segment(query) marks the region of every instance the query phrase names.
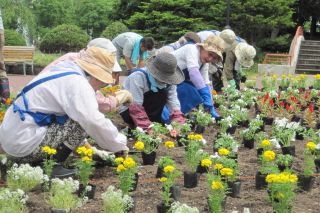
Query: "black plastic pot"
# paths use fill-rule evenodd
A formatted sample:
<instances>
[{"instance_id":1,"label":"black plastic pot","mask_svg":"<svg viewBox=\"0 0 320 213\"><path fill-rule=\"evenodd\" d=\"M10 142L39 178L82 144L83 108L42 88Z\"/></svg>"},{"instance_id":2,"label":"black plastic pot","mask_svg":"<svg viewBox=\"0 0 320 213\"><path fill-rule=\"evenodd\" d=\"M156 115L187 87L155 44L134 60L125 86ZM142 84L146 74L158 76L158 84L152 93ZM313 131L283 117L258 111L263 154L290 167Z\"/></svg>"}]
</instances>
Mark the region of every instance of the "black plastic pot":
<instances>
[{"instance_id":1,"label":"black plastic pot","mask_svg":"<svg viewBox=\"0 0 320 213\"><path fill-rule=\"evenodd\" d=\"M244 147L251 149L255 148L254 147L254 139L248 139L250 140L244 139L243 140Z\"/></svg>"},{"instance_id":2,"label":"black plastic pot","mask_svg":"<svg viewBox=\"0 0 320 213\"><path fill-rule=\"evenodd\" d=\"M278 164L278 167L281 172L283 172L287 167L284 165ZM291 169L292 168L292 164L290 164L289 166L288 164L288 169Z\"/></svg>"},{"instance_id":3,"label":"black plastic pot","mask_svg":"<svg viewBox=\"0 0 320 213\"><path fill-rule=\"evenodd\" d=\"M263 154L263 148L258 148L257 151L257 158L261 157L259 156Z\"/></svg>"},{"instance_id":4,"label":"black plastic pot","mask_svg":"<svg viewBox=\"0 0 320 213\"><path fill-rule=\"evenodd\" d=\"M259 172L257 172L255 178L255 186L257 190L266 189L268 184L268 182L266 182L266 176L268 175L262 174Z\"/></svg>"},{"instance_id":5,"label":"black plastic pot","mask_svg":"<svg viewBox=\"0 0 320 213\"><path fill-rule=\"evenodd\" d=\"M181 143L181 139L187 139L187 136L183 137L179 136L177 136L177 142L179 147L183 147L184 146L182 142ZM183 143L188 143L186 141Z\"/></svg>"},{"instance_id":6,"label":"black plastic pot","mask_svg":"<svg viewBox=\"0 0 320 213\"><path fill-rule=\"evenodd\" d=\"M187 119L191 120L190 125L191 123L191 129L193 130L195 127L197 123L197 119L196 121L197 115L191 114L187 114L186 117Z\"/></svg>"},{"instance_id":7,"label":"black plastic pot","mask_svg":"<svg viewBox=\"0 0 320 213\"><path fill-rule=\"evenodd\" d=\"M171 187L170 188L170 198L174 199L175 201L179 201L181 197L182 186L180 185L175 185ZM163 189L164 191L164 188Z\"/></svg>"},{"instance_id":8,"label":"black plastic pot","mask_svg":"<svg viewBox=\"0 0 320 213\"><path fill-rule=\"evenodd\" d=\"M249 120L246 120L242 122L242 126L248 128L249 126Z\"/></svg>"},{"instance_id":9,"label":"black plastic pot","mask_svg":"<svg viewBox=\"0 0 320 213\"><path fill-rule=\"evenodd\" d=\"M132 185L133 185L133 188L130 190L128 191L131 192L136 191L138 183L139 177L138 173L135 173L134 176L136 177L133 178L134 182Z\"/></svg>"},{"instance_id":10,"label":"black plastic pot","mask_svg":"<svg viewBox=\"0 0 320 213\"><path fill-rule=\"evenodd\" d=\"M313 176L306 177L303 175L298 175L298 181L297 186L301 188L301 189L305 191L310 192L313 186L315 181L315 177Z\"/></svg>"},{"instance_id":11,"label":"black plastic pot","mask_svg":"<svg viewBox=\"0 0 320 213\"><path fill-rule=\"evenodd\" d=\"M199 123L196 127L195 132L197 134L203 134L204 130L205 130L205 126L199 125Z\"/></svg>"},{"instance_id":12,"label":"black plastic pot","mask_svg":"<svg viewBox=\"0 0 320 213\"><path fill-rule=\"evenodd\" d=\"M288 154L294 156L295 156L295 146L290 146L286 147L281 147L283 155L284 154Z\"/></svg>"},{"instance_id":13,"label":"black plastic pot","mask_svg":"<svg viewBox=\"0 0 320 213\"><path fill-rule=\"evenodd\" d=\"M189 171L184 171L184 187L189 188L193 188L197 187L199 181L200 175L199 173L193 173Z\"/></svg>"},{"instance_id":14,"label":"black plastic pot","mask_svg":"<svg viewBox=\"0 0 320 213\"><path fill-rule=\"evenodd\" d=\"M201 166L200 164L197 166L196 173L204 174L202 173L207 173L209 169L209 167L205 166Z\"/></svg>"},{"instance_id":15,"label":"black plastic pot","mask_svg":"<svg viewBox=\"0 0 320 213\"><path fill-rule=\"evenodd\" d=\"M267 117L263 117L263 122L264 120L265 125L272 125L273 123L274 118Z\"/></svg>"},{"instance_id":16,"label":"black plastic pot","mask_svg":"<svg viewBox=\"0 0 320 213\"><path fill-rule=\"evenodd\" d=\"M279 86L279 91L286 91L288 87L287 87L283 86L285 87Z\"/></svg>"},{"instance_id":17,"label":"black plastic pot","mask_svg":"<svg viewBox=\"0 0 320 213\"><path fill-rule=\"evenodd\" d=\"M164 174L163 167L159 167L158 165L156 176L156 178L159 178L164 177L163 172Z\"/></svg>"},{"instance_id":18,"label":"black plastic pot","mask_svg":"<svg viewBox=\"0 0 320 213\"><path fill-rule=\"evenodd\" d=\"M161 204L157 204L156 208L157 206L157 213L167 213L171 206L172 205L166 206L162 203Z\"/></svg>"},{"instance_id":19,"label":"black plastic pot","mask_svg":"<svg viewBox=\"0 0 320 213\"><path fill-rule=\"evenodd\" d=\"M240 80L242 82L240 83L245 83L247 79L245 76L242 76Z\"/></svg>"},{"instance_id":20,"label":"black plastic pot","mask_svg":"<svg viewBox=\"0 0 320 213\"><path fill-rule=\"evenodd\" d=\"M293 115L293 117L291 119L292 122L299 122L301 118L299 116Z\"/></svg>"},{"instance_id":21,"label":"black plastic pot","mask_svg":"<svg viewBox=\"0 0 320 213\"><path fill-rule=\"evenodd\" d=\"M234 134L236 130L236 126L232 125L234 126L229 127L226 132L228 134Z\"/></svg>"},{"instance_id":22,"label":"black plastic pot","mask_svg":"<svg viewBox=\"0 0 320 213\"><path fill-rule=\"evenodd\" d=\"M315 129L320 129L320 123L318 122L317 124L316 122Z\"/></svg>"},{"instance_id":23,"label":"black plastic pot","mask_svg":"<svg viewBox=\"0 0 320 213\"><path fill-rule=\"evenodd\" d=\"M88 183L88 186L91 186L91 190L86 192L85 191L86 186L85 186L82 184L79 185L79 188L77 192L78 192L78 197L82 197L83 195L88 197L88 199L93 199L95 195L96 185L94 185L90 183Z\"/></svg>"},{"instance_id":24,"label":"black plastic pot","mask_svg":"<svg viewBox=\"0 0 320 213\"><path fill-rule=\"evenodd\" d=\"M304 140L304 137L302 133L300 132L296 132L296 137L294 137L298 140Z\"/></svg>"},{"instance_id":25,"label":"black plastic pot","mask_svg":"<svg viewBox=\"0 0 320 213\"><path fill-rule=\"evenodd\" d=\"M241 181L237 181L233 182L228 181L227 184L229 189L228 190L226 193L226 195L234 198L240 198L241 185Z\"/></svg>"},{"instance_id":26,"label":"black plastic pot","mask_svg":"<svg viewBox=\"0 0 320 213\"><path fill-rule=\"evenodd\" d=\"M153 152L149 154L147 154L143 152L141 153L142 155L143 165L153 165L155 162L156 156L156 152Z\"/></svg>"}]
</instances>

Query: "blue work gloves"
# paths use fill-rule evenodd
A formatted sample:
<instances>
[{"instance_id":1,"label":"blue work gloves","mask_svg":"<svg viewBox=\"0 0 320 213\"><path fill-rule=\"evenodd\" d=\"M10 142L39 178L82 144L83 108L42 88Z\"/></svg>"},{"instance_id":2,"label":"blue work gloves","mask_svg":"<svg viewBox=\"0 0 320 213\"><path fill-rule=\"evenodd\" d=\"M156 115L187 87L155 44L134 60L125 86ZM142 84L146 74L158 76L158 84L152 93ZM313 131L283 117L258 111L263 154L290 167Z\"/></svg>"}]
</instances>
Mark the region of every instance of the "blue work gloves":
<instances>
[{"instance_id":1,"label":"blue work gloves","mask_svg":"<svg viewBox=\"0 0 320 213\"><path fill-rule=\"evenodd\" d=\"M236 88L236 83L234 79L233 79L229 81L228 80L228 85L230 85L231 89L230 87L231 92L234 92Z\"/></svg>"},{"instance_id":2,"label":"blue work gloves","mask_svg":"<svg viewBox=\"0 0 320 213\"><path fill-rule=\"evenodd\" d=\"M199 93L203 100L203 106L205 111L209 111L212 116L212 117L217 118L222 117L216 113L214 107L213 103L212 102L212 97L211 93L208 88L209 87L205 87L203 88L198 90Z\"/></svg>"},{"instance_id":3,"label":"blue work gloves","mask_svg":"<svg viewBox=\"0 0 320 213\"><path fill-rule=\"evenodd\" d=\"M213 117L217 120L215 121L221 120L222 117L218 114L216 113L214 107L213 107L210 113L212 117Z\"/></svg>"}]
</instances>

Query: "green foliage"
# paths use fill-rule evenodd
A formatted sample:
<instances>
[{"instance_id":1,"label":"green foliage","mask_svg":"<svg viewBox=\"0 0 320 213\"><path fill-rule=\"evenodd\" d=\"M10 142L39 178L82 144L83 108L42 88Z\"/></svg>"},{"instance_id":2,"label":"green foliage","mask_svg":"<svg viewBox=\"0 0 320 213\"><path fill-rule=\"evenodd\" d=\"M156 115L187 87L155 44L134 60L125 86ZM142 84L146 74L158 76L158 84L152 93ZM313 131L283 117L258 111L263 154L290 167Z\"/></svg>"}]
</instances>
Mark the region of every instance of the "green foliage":
<instances>
[{"instance_id":1,"label":"green foliage","mask_svg":"<svg viewBox=\"0 0 320 213\"><path fill-rule=\"evenodd\" d=\"M34 63L40 65L41 67L45 67L52 62L63 55L59 54L34 54Z\"/></svg>"},{"instance_id":2,"label":"green foliage","mask_svg":"<svg viewBox=\"0 0 320 213\"><path fill-rule=\"evenodd\" d=\"M90 36L92 32L92 37L95 38L100 36L102 32L107 26L110 22L109 18L106 14L110 13L112 10L112 1L106 0L94 0L96 1L88 0L83 0L80 5L76 10L77 14L77 25L86 30Z\"/></svg>"},{"instance_id":3,"label":"green foliage","mask_svg":"<svg viewBox=\"0 0 320 213\"><path fill-rule=\"evenodd\" d=\"M175 41L185 33L188 31L196 31L197 25L202 18L197 17L197 18L190 17L194 8L190 5L195 1L193 0L152 0L149 2L142 2L143 6L139 6L144 12L137 12L128 20L124 22L131 26L135 31L144 35L152 36L155 40L162 41L166 43Z\"/></svg>"},{"instance_id":4,"label":"green foliage","mask_svg":"<svg viewBox=\"0 0 320 213\"><path fill-rule=\"evenodd\" d=\"M258 41L257 44L261 49L265 51L280 52L289 52L290 47L292 39L292 35L288 34L284 35L283 35L276 38L264 38Z\"/></svg>"},{"instance_id":5,"label":"green foliage","mask_svg":"<svg viewBox=\"0 0 320 213\"><path fill-rule=\"evenodd\" d=\"M120 21L117 21L112 23L102 32L101 37L104 37L108 39L112 40L118 35L122 33L130 31L129 30L129 28L124 24Z\"/></svg>"},{"instance_id":6,"label":"green foliage","mask_svg":"<svg viewBox=\"0 0 320 213\"><path fill-rule=\"evenodd\" d=\"M67 52L78 52L78 51L86 46L90 39L90 37L82 30L78 27L74 25L69 25L63 24L53 29L48 33L44 36L40 44L40 51L47 53L58 53L62 51Z\"/></svg>"},{"instance_id":7,"label":"green foliage","mask_svg":"<svg viewBox=\"0 0 320 213\"><path fill-rule=\"evenodd\" d=\"M4 31L5 41L5 46L26 46L26 41L23 36L14 30L8 29Z\"/></svg>"}]
</instances>

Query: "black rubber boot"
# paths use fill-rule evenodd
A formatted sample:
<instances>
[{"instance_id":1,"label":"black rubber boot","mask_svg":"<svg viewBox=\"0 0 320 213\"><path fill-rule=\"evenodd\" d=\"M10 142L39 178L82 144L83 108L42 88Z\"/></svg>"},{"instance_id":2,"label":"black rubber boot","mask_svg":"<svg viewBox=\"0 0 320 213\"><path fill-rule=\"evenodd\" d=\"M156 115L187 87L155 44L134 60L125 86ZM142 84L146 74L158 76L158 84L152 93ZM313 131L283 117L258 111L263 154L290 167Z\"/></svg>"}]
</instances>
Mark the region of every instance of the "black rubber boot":
<instances>
[{"instance_id":1,"label":"black rubber boot","mask_svg":"<svg viewBox=\"0 0 320 213\"><path fill-rule=\"evenodd\" d=\"M8 78L0 78L0 103L4 103L9 97L10 99L10 91Z\"/></svg>"},{"instance_id":2,"label":"black rubber boot","mask_svg":"<svg viewBox=\"0 0 320 213\"><path fill-rule=\"evenodd\" d=\"M63 167L59 164L57 164L53 166L52 171L52 176L55 177L62 177L69 176L74 174L79 170L75 169L67 169ZM63 162L66 160L72 151L72 150L67 147L66 145L62 144L60 149L58 149L56 154L53 156L53 160L58 163Z\"/></svg>"}]
</instances>

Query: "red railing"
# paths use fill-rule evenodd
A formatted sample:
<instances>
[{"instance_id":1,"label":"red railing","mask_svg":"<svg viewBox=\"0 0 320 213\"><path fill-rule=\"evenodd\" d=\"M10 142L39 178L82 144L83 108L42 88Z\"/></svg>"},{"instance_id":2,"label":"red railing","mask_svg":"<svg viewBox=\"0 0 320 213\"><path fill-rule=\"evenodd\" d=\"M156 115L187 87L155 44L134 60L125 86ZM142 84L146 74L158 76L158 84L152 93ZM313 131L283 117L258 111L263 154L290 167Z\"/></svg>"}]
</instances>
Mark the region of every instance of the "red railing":
<instances>
[{"instance_id":1,"label":"red railing","mask_svg":"<svg viewBox=\"0 0 320 213\"><path fill-rule=\"evenodd\" d=\"M300 25L297 29L294 39L291 51L291 54L266 54L265 58L264 59L263 64L269 63L282 64L287 64L291 65L292 59L294 56L294 52L298 37L304 35L303 30L303 29Z\"/></svg>"}]
</instances>

